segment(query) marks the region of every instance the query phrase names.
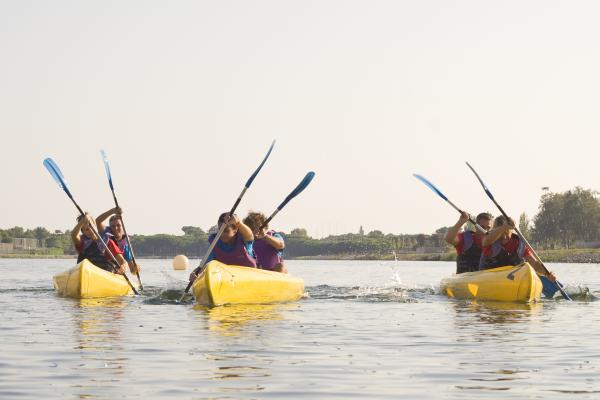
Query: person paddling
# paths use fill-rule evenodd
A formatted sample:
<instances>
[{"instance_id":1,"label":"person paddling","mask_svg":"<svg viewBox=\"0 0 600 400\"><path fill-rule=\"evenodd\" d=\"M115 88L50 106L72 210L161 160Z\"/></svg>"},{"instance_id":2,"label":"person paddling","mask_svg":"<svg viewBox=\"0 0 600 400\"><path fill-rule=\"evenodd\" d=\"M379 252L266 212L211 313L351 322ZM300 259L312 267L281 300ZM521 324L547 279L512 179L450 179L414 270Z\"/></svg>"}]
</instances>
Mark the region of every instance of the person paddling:
<instances>
[{"instance_id":1,"label":"person paddling","mask_svg":"<svg viewBox=\"0 0 600 400\"><path fill-rule=\"evenodd\" d=\"M122 221L122 209L119 207L114 207L99 215L96 219L96 224L103 237L113 239L121 251L124 259L127 261L129 268L132 274L139 273L141 268L134 261L132 252L127 242ZM109 226L105 228L104 221L109 217Z\"/></svg>"},{"instance_id":2,"label":"person paddling","mask_svg":"<svg viewBox=\"0 0 600 400\"><path fill-rule=\"evenodd\" d=\"M460 230L465 223L470 220L471 216L465 212L461 212L460 217L456 224L449 229L445 237L445 241L455 247L457 254L457 265L456 274L478 271L482 252L482 240L485 235L483 232L466 230L460 233ZM477 215L475 222L487 232L491 229L493 216L488 213L484 212Z\"/></svg>"},{"instance_id":3,"label":"person paddling","mask_svg":"<svg viewBox=\"0 0 600 400\"><path fill-rule=\"evenodd\" d=\"M526 261L530 264L539 275L546 276L550 281L555 282L556 278L552 272L548 272L535 257L529 248L514 231L515 225L514 221L501 215L495 219L493 229L483 238L482 243L483 247L480 268L482 270L505 266L518 265Z\"/></svg>"},{"instance_id":4,"label":"person paddling","mask_svg":"<svg viewBox=\"0 0 600 400\"><path fill-rule=\"evenodd\" d=\"M256 256L257 264L259 268L283 273L288 273L284 265L282 251L285 247L285 243L282 235L272 230L267 229L269 224L265 225L267 217L262 213L258 212L250 212L243 222L252 230L254 237L253 249Z\"/></svg>"},{"instance_id":5,"label":"person paddling","mask_svg":"<svg viewBox=\"0 0 600 400\"><path fill-rule=\"evenodd\" d=\"M78 222L71 232L71 237L78 255L77 264L86 259L96 266L107 271L120 274L124 274L127 263L123 257L122 252L114 241L111 238L106 241L107 246L112 253L119 264L117 265L113 260L110 254L106 252L100 238L96 236L92 228L91 228L95 222L90 213L86 213L78 217Z\"/></svg>"},{"instance_id":6,"label":"person paddling","mask_svg":"<svg viewBox=\"0 0 600 400\"><path fill-rule=\"evenodd\" d=\"M218 220L218 228L222 227L222 223L227 225L211 253L207 258L206 264L212 260L216 260L225 264L256 268L257 264L253 250L253 245L254 237L251 229L234 214L230 216L229 211L221 214ZM190 275L190 281L193 282L197 277L198 271L194 270ZM208 239L211 244L216 235L212 234Z\"/></svg>"}]
</instances>

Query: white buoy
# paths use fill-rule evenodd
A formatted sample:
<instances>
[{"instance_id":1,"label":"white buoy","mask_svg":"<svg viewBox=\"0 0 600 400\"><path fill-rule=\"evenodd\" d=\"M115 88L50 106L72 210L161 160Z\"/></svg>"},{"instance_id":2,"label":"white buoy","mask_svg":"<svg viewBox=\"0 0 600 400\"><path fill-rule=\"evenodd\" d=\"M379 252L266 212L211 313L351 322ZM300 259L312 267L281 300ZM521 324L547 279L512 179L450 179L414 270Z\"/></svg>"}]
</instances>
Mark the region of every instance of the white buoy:
<instances>
[{"instance_id":1,"label":"white buoy","mask_svg":"<svg viewBox=\"0 0 600 400\"><path fill-rule=\"evenodd\" d=\"M189 262L188 258L184 255L178 255L173 258L173 268L176 270L184 270L188 268L189 266Z\"/></svg>"}]
</instances>

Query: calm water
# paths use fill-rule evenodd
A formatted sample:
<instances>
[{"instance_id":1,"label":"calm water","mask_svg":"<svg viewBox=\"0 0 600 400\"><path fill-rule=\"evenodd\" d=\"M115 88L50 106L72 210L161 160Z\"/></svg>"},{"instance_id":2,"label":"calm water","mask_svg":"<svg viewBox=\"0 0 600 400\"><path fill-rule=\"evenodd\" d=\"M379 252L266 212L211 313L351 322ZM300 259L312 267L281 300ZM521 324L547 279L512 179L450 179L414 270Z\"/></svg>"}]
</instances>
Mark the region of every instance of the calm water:
<instances>
[{"instance_id":1,"label":"calm water","mask_svg":"<svg viewBox=\"0 0 600 400\"><path fill-rule=\"evenodd\" d=\"M420 262L291 261L287 264L291 272L305 279L308 297L294 304L206 308L174 302L185 285L188 272L172 270L170 260L144 260L142 276L147 292L139 297L97 300L73 300L55 296L50 277L72 265L69 260L0 260L0 347L0 398L111 399L168 399L300 398L344 399L353 398L410 399L555 398L600 399L600 303L593 298L600 295L600 265L549 265L574 294L590 289L591 294L580 294L574 302L552 300L533 305L481 303L451 300L438 294L439 280L453 271L453 263Z\"/></svg>"}]
</instances>

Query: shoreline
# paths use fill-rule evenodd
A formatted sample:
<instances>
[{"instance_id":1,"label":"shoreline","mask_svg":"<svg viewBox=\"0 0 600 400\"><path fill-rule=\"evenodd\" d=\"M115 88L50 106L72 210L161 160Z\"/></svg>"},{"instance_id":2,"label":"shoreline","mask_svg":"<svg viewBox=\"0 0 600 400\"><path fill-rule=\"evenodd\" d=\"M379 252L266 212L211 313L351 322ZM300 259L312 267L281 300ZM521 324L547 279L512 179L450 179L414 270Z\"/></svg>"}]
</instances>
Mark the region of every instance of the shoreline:
<instances>
[{"instance_id":1,"label":"shoreline","mask_svg":"<svg viewBox=\"0 0 600 400\"><path fill-rule=\"evenodd\" d=\"M454 262L457 255L453 252L445 253L405 253L397 254L395 258L393 254L338 254L309 256L291 257L285 258L288 260L325 260L348 261L395 261L443 261ZM600 264L600 249L561 249L557 250L541 250L537 252L544 262L567 263L579 263ZM23 253L15 253L11 254L0 254L0 259L71 259L76 258L76 255L25 254ZM169 260L174 257L138 257L137 258L141 260L146 259L160 259Z\"/></svg>"}]
</instances>

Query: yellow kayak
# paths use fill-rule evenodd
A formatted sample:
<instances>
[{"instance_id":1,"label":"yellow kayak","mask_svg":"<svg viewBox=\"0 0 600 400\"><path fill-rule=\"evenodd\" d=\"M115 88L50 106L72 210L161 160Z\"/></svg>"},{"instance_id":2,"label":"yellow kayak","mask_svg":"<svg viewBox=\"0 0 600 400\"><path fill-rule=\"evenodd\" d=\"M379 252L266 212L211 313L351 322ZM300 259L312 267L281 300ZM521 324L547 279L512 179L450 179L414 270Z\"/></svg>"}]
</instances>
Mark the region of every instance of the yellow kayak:
<instances>
[{"instance_id":1,"label":"yellow kayak","mask_svg":"<svg viewBox=\"0 0 600 400\"><path fill-rule=\"evenodd\" d=\"M123 276L109 272L97 267L86 259L74 267L53 277L54 286L59 295L74 298L96 298L122 296L134 294L131 288Z\"/></svg>"},{"instance_id":2,"label":"yellow kayak","mask_svg":"<svg viewBox=\"0 0 600 400\"><path fill-rule=\"evenodd\" d=\"M464 299L490 300L499 301L524 302L539 301L543 286L541 281L533 268L528 263L524 263L517 266L507 266L474 272L470 272L454 275L449 278L443 279L441 283L441 291L449 297Z\"/></svg>"},{"instance_id":3,"label":"yellow kayak","mask_svg":"<svg viewBox=\"0 0 600 400\"><path fill-rule=\"evenodd\" d=\"M197 303L207 306L215 306L227 304L260 304L296 301L301 298L304 292L304 281L300 278L294 277L288 274L247 267L227 265L217 261L211 261L206 266L204 270L193 284L192 291Z\"/></svg>"}]
</instances>

